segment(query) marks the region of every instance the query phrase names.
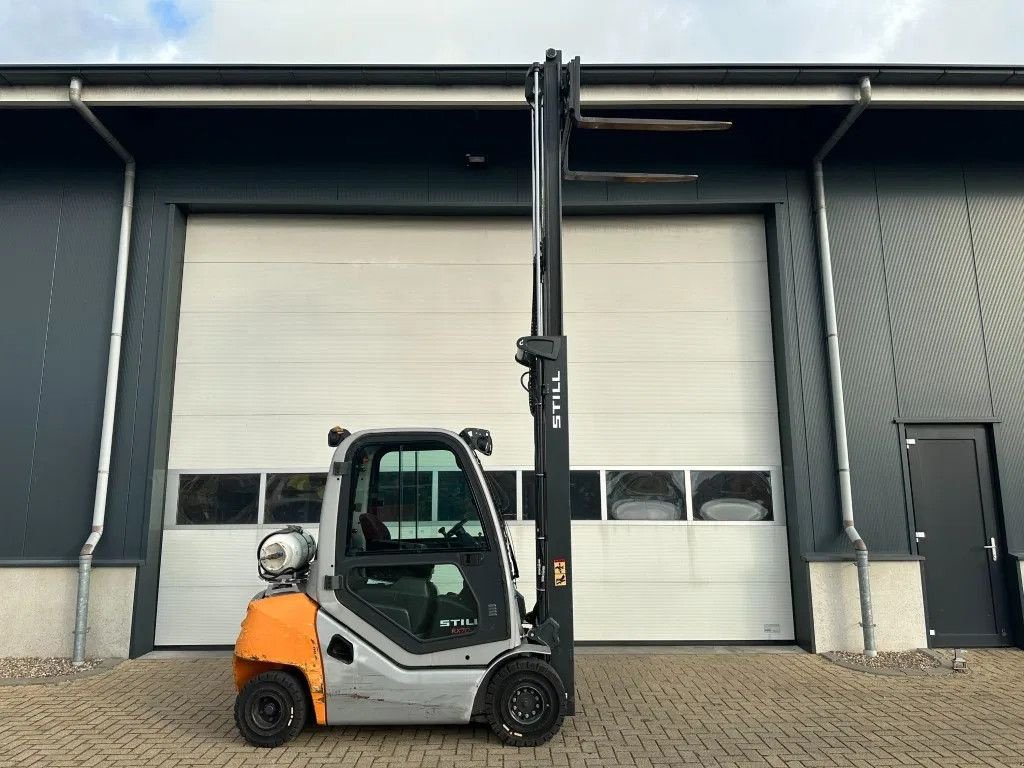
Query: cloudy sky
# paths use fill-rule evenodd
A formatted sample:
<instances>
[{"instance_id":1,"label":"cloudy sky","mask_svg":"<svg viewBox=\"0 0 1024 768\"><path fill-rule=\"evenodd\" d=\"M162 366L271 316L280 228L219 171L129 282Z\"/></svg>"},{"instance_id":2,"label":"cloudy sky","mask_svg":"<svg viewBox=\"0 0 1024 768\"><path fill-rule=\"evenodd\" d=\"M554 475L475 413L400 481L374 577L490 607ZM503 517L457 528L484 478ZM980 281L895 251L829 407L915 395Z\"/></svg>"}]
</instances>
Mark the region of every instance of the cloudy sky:
<instances>
[{"instance_id":1,"label":"cloudy sky","mask_svg":"<svg viewBox=\"0 0 1024 768\"><path fill-rule=\"evenodd\" d=\"M546 47L557 46L590 62L845 62L1024 64L1024 0L522 0L513 3L502 0L0 0L0 63L212 62L259 63L519 63L538 59Z\"/></svg>"}]
</instances>

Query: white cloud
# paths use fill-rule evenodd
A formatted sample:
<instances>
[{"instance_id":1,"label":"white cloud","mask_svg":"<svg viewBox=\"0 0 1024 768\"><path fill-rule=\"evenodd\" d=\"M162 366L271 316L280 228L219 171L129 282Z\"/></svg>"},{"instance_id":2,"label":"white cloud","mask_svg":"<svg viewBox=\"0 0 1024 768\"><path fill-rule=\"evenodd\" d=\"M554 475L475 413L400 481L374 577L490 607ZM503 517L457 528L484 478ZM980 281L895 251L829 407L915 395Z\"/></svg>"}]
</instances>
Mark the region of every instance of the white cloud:
<instances>
[{"instance_id":1,"label":"white cloud","mask_svg":"<svg viewBox=\"0 0 1024 768\"><path fill-rule=\"evenodd\" d=\"M523 0L287 0L33 0L0 0L0 60L8 62L149 62L172 61L270 63L523 63L538 59L548 46L557 46L590 62L835 62L1024 63L1024 2L1020 0ZM166 32L168 2L182 26Z\"/></svg>"}]
</instances>

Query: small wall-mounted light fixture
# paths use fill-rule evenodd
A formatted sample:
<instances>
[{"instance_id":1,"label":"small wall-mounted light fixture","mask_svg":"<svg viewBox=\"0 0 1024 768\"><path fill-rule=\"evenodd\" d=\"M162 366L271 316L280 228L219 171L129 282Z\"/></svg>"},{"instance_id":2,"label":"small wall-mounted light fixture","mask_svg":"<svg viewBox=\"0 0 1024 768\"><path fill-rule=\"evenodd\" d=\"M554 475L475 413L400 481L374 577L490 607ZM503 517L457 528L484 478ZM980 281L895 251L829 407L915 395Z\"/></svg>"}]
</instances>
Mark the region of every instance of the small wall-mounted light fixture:
<instances>
[{"instance_id":1,"label":"small wall-mounted light fixture","mask_svg":"<svg viewBox=\"0 0 1024 768\"><path fill-rule=\"evenodd\" d=\"M487 159L486 155L480 154L476 154L466 153L465 158L466 166L472 168L484 168L487 164Z\"/></svg>"}]
</instances>

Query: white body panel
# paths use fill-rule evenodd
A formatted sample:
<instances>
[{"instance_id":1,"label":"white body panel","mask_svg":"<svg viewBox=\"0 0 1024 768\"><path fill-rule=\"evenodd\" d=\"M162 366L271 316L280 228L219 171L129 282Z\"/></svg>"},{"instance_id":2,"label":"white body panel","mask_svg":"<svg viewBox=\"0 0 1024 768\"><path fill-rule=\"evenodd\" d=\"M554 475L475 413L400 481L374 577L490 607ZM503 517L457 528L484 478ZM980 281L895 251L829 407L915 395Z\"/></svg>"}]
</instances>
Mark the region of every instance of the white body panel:
<instances>
[{"instance_id":1,"label":"white body panel","mask_svg":"<svg viewBox=\"0 0 1024 768\"><path fill-rule=\"evenodd\" d=\"M317 634L325 648L334 635L340 635L352 644L353 658L351 663L344 663L323 654L328 725L463 723L469 722L476 693L487 671L486 667L408 669L395 664L392 659L376 650L322 610L317 613Z\"/></svg>"},{"instance_id":2,"label":"white body panel","mask_svg":"<svg viewBox=\"0 0 1024 768\"><path fill-rule=\"evenodd\" d=\"M531 268L529 222L517 219L203 215L190 217L187 236L169 463L172 486L176 471L324 471L332 455L324 440L328 427L487 427L496 441L486 467L527 469L533 462L532 424L512 353L515 339L529 329ZM571 369L571 458L575 468L766 467L781 489L781 469L763 219L746 216L572 217L565 220L565 319ZM776 521L750 524L589 522L574 524L578 639L751 640L792 638L782 493L776 492ZM193 527L165 531L157 644L232 642L247 597L260 588L255 578L255 527L223 542L217 532ZM514 527L527 600L532 604L532 526ZM648 568L647 538L665 541L656 584L639 578ZM625 560L593 577L611 548L621 550ZM606 625L604 616L629 615L619 626ZM188 579L180 572L185 557L196 566ZM739 572L723 564L745 562Z\"/></svg>"}]
</instances>

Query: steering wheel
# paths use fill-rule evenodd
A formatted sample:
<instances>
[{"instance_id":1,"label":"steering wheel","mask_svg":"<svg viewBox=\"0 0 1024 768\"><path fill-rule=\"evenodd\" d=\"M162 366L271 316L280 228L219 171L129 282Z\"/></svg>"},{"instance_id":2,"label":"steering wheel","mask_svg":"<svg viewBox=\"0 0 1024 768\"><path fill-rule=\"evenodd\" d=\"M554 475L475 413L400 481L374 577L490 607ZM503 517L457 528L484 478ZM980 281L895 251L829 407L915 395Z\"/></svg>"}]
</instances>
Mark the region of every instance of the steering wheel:
<instances>
[{"instance_id":1,"label":"steering wheel","mask_svg":"<svg viewBox=\"0 0 1024 768\"><path fill-rule=\"evenodd\" d=\"M454 538L458 533L462 531L470 517L464 517L463 519L446 531L444 527L439 528L438 531L443 537L447 539Z\"/></svg>"}]
</instances>

